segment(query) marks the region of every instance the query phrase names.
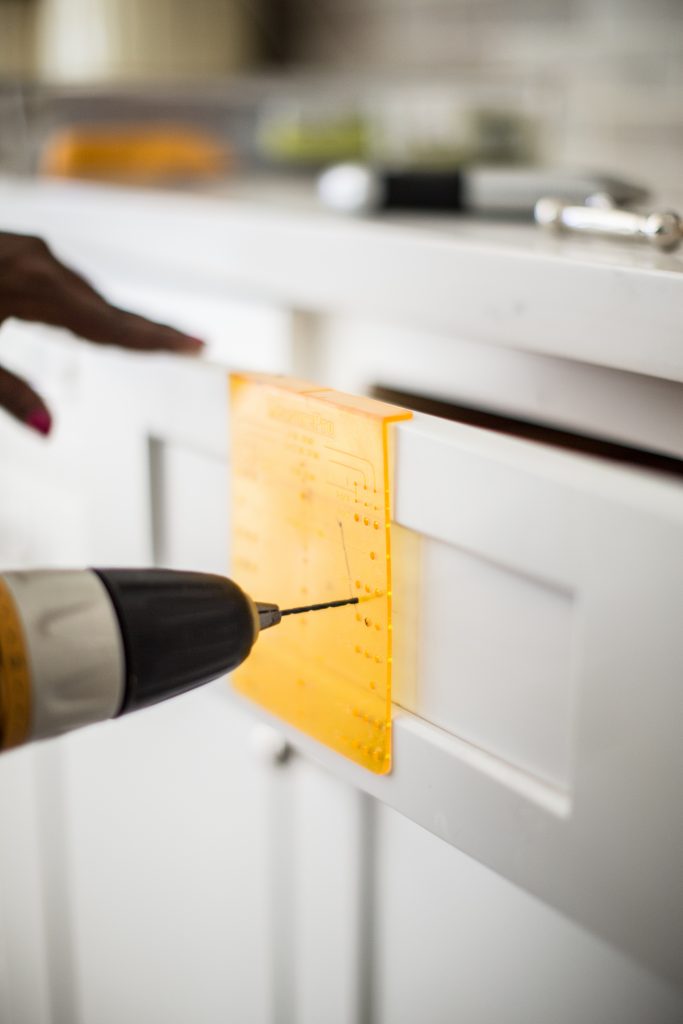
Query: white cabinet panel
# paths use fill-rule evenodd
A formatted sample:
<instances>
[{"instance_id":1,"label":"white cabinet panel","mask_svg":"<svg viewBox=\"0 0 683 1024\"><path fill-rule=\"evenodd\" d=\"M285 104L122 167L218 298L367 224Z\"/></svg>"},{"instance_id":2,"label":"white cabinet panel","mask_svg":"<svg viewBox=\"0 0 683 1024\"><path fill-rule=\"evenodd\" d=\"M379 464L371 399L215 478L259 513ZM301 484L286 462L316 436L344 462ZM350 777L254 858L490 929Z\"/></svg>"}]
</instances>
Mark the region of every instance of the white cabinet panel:
<instances>
[{"instance_id":1,"label":"white cabinet panel","mask_svg":"<svg viewBox=\"0 0 683 1024\"><path fill-rule=\"evenodd\" d=\"M86 520L83 497L73 490L54 481L47 480L37 472L40 462L27 468L25 464L1 455L3 479L3 493L0 502L0 565L4 568L44 567L60 565L80 565L84 557L84 534L86 530Z\"/></svg>"},{"instance_id":2,"label":"white cabinet panel","mask_svg":"<svg viewBox=\"0 0 683 1024\"><path fill-rule=\"evenodd\" d=\"M404 705L435 724L563 791L570 791L576 696L574 650L577 621L576 601L572 593L489 561L485 555L477 555L441 541L426 538L422 543L422 571L418 599L421 609L415 700Z\"/></svg>"},{"instance_id":3,"label":"white cabinet panel","mask_svg":"<svg viewBox=\"0 0 683 1024\"><path fill-rule=\"evenodd\" d=\"M288 926L295 953L293 960L294 995L292 1016L283 1018L287 1023L308 1024L365 1024L370 1009L371 979L374 967L371 932L373 917L373 881L375 868L373 840L373 801L308 760L299 758L292 766L296 788L293 801L295 826L289 882L295 897Z\"/></svg>"},{"instance_id":4,"label":"white cabinet panel","mask_svg":"<svg viewBox=\"0 0 683 1024\"><path fill-rule=\"evenodd\" d=\"M188 446L152 439L150 443L150 494L153 540L153 558L155 564L169 568L225 573L228 565L229 526L228 507L228 471L225 460Z\"/></svg>"},{"instance_id":5,"label":"white cabinet panel","mask_svg":"<svg viewBox=\"0 0 683 1024\"><path fill-rule=\"evenodd\" d=\"M66 762L68 885L71 896L72 929L77 976L78 1021L117 1024L125 1020L157 1024L184 1024L191 1020L219 1024L230 1020L258 1024L268 1020L269 991L268 914L265 889L266 830L264 776L256 770L250 744L250 721L230 703L224 681L119 722L75 734L64 743Z\"/></svg>"},{"instance_id":6,"label":"white cabinet panel","mask_svg":"<svg viewBox=\"0 0 683 1024\"><path fill-rule=\"evenodd\" d=\"M35 770L36 754L29 749L5 755L0 773L0 814L2 818L2 833L0 837L0 1017L4 1024L52 1024L52 994L45 895L43 879L45 836L40 827L40 810L36 797Z\"/></svg>"},{"instance_id":7,"label":"white cabinet panel","mask_svg":"<svg viewBox=\"0 0 683 1024\"><path fill-rule=\"evenodd\" d=\"M374 1024L413 1024L419 1020L433 1024L491 1024L499 1021L505 1024L629 1024L677 1024L683 1013L683 995L626 957L500 877L391 810L377 806L374 924Z\"/></svg>"},{"instance_id":8,"label":"white cabinet panel","mask_svg":"<svg viewBox=\"0 0 683 1024\"><path fill-rule=\"evenodd\" d=\"M266 1021L272 1000L269 951L270 919L266 888L267 778L255 762L250 743L250 721L231 699L224 680L110 726L103 726L65 739L67 812L68 882L72 896L74 954L78 975L78 1008L82 1024L138 1019L153 1024L235 1020L256 1024ZM224 370L166 358L139 361L134 378L130 371L132 357L109 352L88 365L87 378L94 402L87 414L92 428L90 452L97 558L225 572L227 564L227 378Z\"/></svg>"}]
</instances>

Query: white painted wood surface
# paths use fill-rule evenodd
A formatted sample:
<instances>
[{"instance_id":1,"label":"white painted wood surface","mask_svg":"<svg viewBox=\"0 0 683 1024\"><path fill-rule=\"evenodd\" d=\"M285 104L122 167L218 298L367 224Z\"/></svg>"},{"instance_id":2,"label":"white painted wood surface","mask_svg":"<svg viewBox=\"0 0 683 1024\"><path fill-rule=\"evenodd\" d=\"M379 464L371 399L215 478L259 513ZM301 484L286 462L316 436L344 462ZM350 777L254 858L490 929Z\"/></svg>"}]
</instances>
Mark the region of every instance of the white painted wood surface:
<instances>
[{"instance_id":1,"label":"white painted wood surface","mask_svg":"<svg viewBox=\"0 0 683 1024\"><path fill-rule=\"evenodd\" d=\"M679 329L683 297L683 257L658 254L644 247L595 239L549 238L532 226L482 224L457 218L416 218L350 222L318 209L307 192L302 196L282 188L228 187L224 195L168 194L73 184L3 181L0 190L2 220L7 229L41 231L78 259L105 269L147 264L147 285L183 280L185 289L216 293L228 288L291 308L351 313L488 344L548 355L683 382L683 355Z\"/></svg>"},{"instance_id":2,"label":"white painted wood surface","mask_svg":"<svg viewBox=\"0 0 683 1024\"><path fill-rule=\"evenodd\" d=\"M403 630L404 669L397 680L395 772L377 779L274 722L298 753L282 764L251 733L267 716L233 698L222 682L131 719L9 756L0 766L3 863L15 863L1 888L0 992L10 991L11 1024L36 1019L73 1024L141 1019L150 1024L231 1019L259 1024L412 1024L413 1020L482 1022L677 1021L683 1011L678 950L681 941L680 688L682 653L675 612L680 608L682 489L652 476L421 416L398 430L395 516L408 543L396 583L400 609L402 571L419 614L416 636ZM1 507L3 564L140 562L221 570L228 564L227 391L222 367L87 348L35 327L9 325L0 336L0 359L31 375L57 406L56 436L45 445L2 418L0 436L6 490ZM349 327L249 293L195 275L193 247L185 248L187 280L165 275L137 250L125 264L81 224L76 231L61 209L51 229L113 297L208 334L217 359L366 386L380 364L366 323L345 364L326 339ZM527 675L516 636L544 615L546 642ZM30 768L35 811L16 804L13 775L22 758ZM507 646L501 651L466 642L485 626L484 601ZM448 652L444 606L462 609L469 633ZM671 403L653 429L673 449L679 420ZM536 715L519 715L506 685L537 701ZM422 577L414 575L412 535L423 548ZM414 365L409 345L396 348L396 364ZM10 830L31 854L18 861ZM570 667L554 665L568 647Z\"/></svg>"}]
</instances>

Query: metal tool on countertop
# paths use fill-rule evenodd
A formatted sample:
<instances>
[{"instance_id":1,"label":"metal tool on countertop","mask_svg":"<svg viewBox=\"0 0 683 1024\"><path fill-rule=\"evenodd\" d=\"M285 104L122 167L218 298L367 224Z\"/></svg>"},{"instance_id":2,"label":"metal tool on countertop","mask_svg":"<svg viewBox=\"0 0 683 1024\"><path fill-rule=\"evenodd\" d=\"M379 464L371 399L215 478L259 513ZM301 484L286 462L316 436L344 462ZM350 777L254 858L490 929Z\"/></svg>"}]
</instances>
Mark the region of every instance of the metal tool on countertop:
<instances>
[{"instance_id":1,"label":"metal tool on countertop","mask_svg":"<svg viewBox=\"0 0 683 1024\"><path fill-rule=\"evenodd\" d=\"M600 193L588 198L585 205L574 205L560 198L546 197L539 199L535 206L534 215L537 224L549 230L559 232L566 231L646 242L662 252L671 252L678 248L683 238L683 221L674 211L664 211L645 213L620 208L612 195Z\"/></svg>"},{"instance_id":2,"label":"metal tool on countertop","mask_svg":"<svg viewBox=\"0 0 683 1024\"><path fill-rule=\"evenodd\" d=\"M283 610L273 604L255 602L230 579L210 574L159 569L23 570L0 575L0 751L140 709L202 685L236 668L247 658L261 631L279 623L282 617L358 603L357 597Z\"/></svg>"},{"instance_id":3,"label":"metal tool on countertop","mask_svg":"<svg viewBox=\"0 0 683 1024\"><path fill-rule=\"evenodd\" d=\"M609 193L620 204L627 205L644 201L647 196L646 190L635 184L600 174L556 168L513 166L466 166L444 170L380 168L358 163L341 163L328 168L318 177L317 190L321 203L334 211L346 214L361 215L389 210L411 210L427 212L459 212L481 216L531 217L536 203L543 195L562 195L570 202L581 203L594 193Z\"/></svg>"}]
</instances>

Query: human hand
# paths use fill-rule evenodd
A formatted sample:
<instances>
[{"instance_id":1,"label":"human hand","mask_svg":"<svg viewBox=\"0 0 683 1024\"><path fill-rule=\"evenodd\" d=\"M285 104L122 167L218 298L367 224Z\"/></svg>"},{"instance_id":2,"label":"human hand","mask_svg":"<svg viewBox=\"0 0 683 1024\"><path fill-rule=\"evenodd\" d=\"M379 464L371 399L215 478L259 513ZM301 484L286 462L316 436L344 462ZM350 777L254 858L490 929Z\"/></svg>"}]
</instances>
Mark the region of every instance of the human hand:
<instances>
[{"instance_id":1,"label":"human hand","mask_svg":"<svg viewBox=\"0 0 683 1024\"><path fill-rule=\"evenodd\" d=\"M196 354L203 348L203 342L167 326L149 320L111 305L83 278L60 262L41 239L30 236L0 232L0 323L11 317L63 327L92 342L140 351L167 351ZM22 379L0 366L0 406L30 427L45 435L51 431L52 419L49 410L39 395Z\"/></svg>"}]
</instances>

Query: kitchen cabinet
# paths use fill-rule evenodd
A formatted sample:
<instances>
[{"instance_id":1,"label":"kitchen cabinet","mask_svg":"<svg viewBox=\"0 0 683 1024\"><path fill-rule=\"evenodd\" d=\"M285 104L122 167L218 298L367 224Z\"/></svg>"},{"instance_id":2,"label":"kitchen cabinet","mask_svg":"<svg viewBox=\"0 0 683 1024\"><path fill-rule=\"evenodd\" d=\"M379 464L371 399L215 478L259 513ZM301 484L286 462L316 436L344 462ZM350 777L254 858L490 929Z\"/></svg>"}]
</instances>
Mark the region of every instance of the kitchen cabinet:
<instances>
[{"instance_id":1,"label":"kitchen cabinet","mask_svg":"<svg viewBox=\"0 0 683 1024\"><path fill-rule=\"evenodd\" d=\"M225 680L146 712L2 758L0 790L5 836L0 843L0 986L13 1021L279 1022L546 1021L676 1021L681 1016L682 864L680 695L683 643L678 625L683 587L683 490L676 463L683 453L683 359L677 342L683 263L618 245L546 241L528 230L421 223L340 224L303 206L281 209L269 196L181 197L95 188L4 184L6 226L41 232L117 301L208 336L208 358L198 361L97 350L34 325L6 325L0 338L0 358L42 386L58 412L54 438L43 444L3 417L0 438L7 492L1 508L3 564L153 564L222 572L230 566L228 367L284 372L356 392L389 387L619 445L622 462L420 413L395 427L394 480L396 647L394 771L375 777L233 695ZM666 471L638 466L634 449L662 456ZM644 330L656 311L656 337Z\"/></svg>"}]
</instances>

